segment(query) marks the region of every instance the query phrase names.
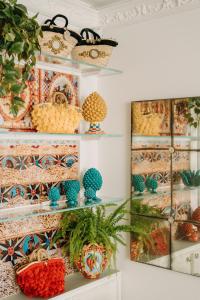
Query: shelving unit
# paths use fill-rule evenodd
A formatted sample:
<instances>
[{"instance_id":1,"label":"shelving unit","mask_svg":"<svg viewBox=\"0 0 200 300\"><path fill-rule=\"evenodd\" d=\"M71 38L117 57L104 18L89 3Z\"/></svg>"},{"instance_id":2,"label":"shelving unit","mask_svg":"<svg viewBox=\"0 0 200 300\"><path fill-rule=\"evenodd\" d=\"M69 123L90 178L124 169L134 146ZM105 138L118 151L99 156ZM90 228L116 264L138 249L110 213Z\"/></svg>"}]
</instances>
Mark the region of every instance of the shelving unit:
<instances>
[{"instance_id":1,"label":"shelving unit","mask_svg":"<svg viewBox=\"0 0 200 300\"><path fill-rule=\"evenodd\" d=\"M33 166L33 174L30 175L31 179L22 184L22 178L19 185L23 189L18 191L17 197L23 198L22 204L18 203L13 206L12 197L12 190L16 185L17 180L10 180L8 185L3 181L2 190L0 186L0 223L4 227L2 235L5 240L1 243L6 243L10 239L10 249L12 248L14 254L18 253L16 257L11 259L13 263L18 255L21 257L27 255L24 249L24 240L32 236L37 237L38 242L40 239L43 247L48 239L50 245L63 213L88 208L94 208L102 205L110 207L117 205L125 199L118 197L106 196L98 195L103 201L89 205L85 205L83 194L81 190L78 206L71 208L67 207L65 195L58 202L58 206L53 208L49 204L47 192L51 186L57 185L62 186L63 176L53 178L58 163L58 168L72 156L75 165L74 178L80 175L77 169L82 171L90 167L94 167L98 168L98 149L99 141L104 140L117 139L122 137L121 133L91 134L85 134L81 129L79 133L69 134L57 134L41 133L30 131L19 131L9 130L0 128L0 144L3 146L1 154L6 156L4 164L7 159L6 149L8 149L11 164L14 163L10 168L16 168L20 178L21 178L21 167L23 171ZM96 289L110 285L110 298L121 299L120 286L120 272L113 270L109 270L103 274L99 280L88 280L79 274L75 273L66 277L65 293L53 298L59 300L64 299L75 300L82 299L85 292L87 299L91 289ZM80 76L80 83L84 77L84 84L94 76L108 76L122 74L120 70L105 67L101 67L85 63L79 62L63 57L59 58L43 53L38 56L36 67L46 70ZM53 159L53 168L50 176L42 159L44 154L46 160ZM25 295L21 294L8 297L9 300L28 299ZM14 247L15 239L19 239L19 251ZM27 163L23 160L23 166L21 166L21 156L26 159L30 158ZM37 171L44 175L41 183ZM12 161L13 149L17 145L14 159ZM2 252L7 253L6 245L4 244ZM35 192L39 198L31 198ZM54 246L48 246L48 249L52 250ZM79 159L83 152L84 158ZM47 181L47 175L51 177ZM56 153L58 145L59 151ZM26 223L29 224L26 229ZM98 294L95 298L98 300ZM67 151L63 154L63 150ZM38 147L41 151L38 152Z\"/></svg>"}]
</instances>

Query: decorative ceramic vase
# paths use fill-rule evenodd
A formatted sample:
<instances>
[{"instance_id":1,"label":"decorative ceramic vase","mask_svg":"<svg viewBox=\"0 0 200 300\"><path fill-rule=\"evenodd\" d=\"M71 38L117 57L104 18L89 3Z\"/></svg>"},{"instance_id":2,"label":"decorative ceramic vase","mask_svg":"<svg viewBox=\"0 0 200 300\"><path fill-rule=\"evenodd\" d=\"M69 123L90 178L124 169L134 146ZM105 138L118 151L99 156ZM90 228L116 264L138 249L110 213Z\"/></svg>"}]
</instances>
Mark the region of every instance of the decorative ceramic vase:
<instances>
[{"instance_id":1,"label":"decorative ceramic vase","mask_svg":"<svg viewBox=\"0 0 200 300\"><path fill-rule=\"evenodd\" d=\"M107 267L108 263L108 256L103 246L96 244L88 244L90 245L85 245L82 250L82 252L80 256L80 260L76 263L76 265L78 269L85 278L90 279L95 279L99 278L102 272L104 272Z\"/></svg>"},{"instance_id":2,"label":"decorative ceramic vase","mask_svg":"<svg viewBox=\"0 0 200 300\"><path fill-rule=\"evenodd\" d=\"M106 133L101 129L100 123L90 123L90 125L89 130L85 133L90 134L101 134L99 135L104 134Z\"/></svg>"}]
</instances>

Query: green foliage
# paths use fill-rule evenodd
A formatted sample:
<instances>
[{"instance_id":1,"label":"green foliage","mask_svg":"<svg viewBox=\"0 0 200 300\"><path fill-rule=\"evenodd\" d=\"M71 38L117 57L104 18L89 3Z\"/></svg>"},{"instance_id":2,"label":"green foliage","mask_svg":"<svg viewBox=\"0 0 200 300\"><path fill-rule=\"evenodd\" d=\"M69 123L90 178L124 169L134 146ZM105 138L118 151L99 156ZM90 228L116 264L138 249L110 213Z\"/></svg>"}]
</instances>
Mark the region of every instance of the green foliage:
<instances>
[{"instance_id":1,"label":"green foliage","mask_svg":"<svg viewBox=\"0 0 200 300\"><path fill-rule=\"evenodd\" d=\"M200 170L197 171L185 170L181 172L180 171L180 175L185 186L191 187L195 186L194 187L200 186Z\"/></svg>"},{"instance_id":2,"label":"green foliage","mask_svg":"<svg viewBox=\"0 0 200 300\"><path fill-rule=\"evenodd\" d=\"M17 0L0 0L0 98L9 94L11 95L10 111L13 115L17 115L20 107L24 106L24 102L20 97L20 95L26 87L26 81L28 78L30 70L36 63L35 51L40 51L40 46L38 40L39 36L42 36L41 28L36 20L37 16L29 17L25 6L17 3ZM24 63L22 70L16 65L16 61L21 62L23 59Z\"/></svg>"},{"instance_id":3,"label":"green foliage","mask_svg":"<svg viewBox=\"0 0 200 300\"><path fill-rule=\"evenodd\" d=\"M199 126L200 122L200 97L193 97L188 99L189 103L188 105L189 111L186 115L188 122L192 127L197 128Z\"/></svg>"},{"instance_id":4,"label":"green foliage","mask_svg":"<svg viewBox=\"0 0 200 300\"><path fill-rule=\"evenodd\" d=\"M150 216L154 216L161 217L163 216L158 208L152 207L146 204L142 204L141 201L141 200L134 199L132 202L131 206L132 210L133 213L136 214Z\"/></svg>"},{"instance_id":5,"label":"green foliage","mask_svg":"<svg viewBox=\"0 0 200 300\"><path fill-rule=\"evenodd\" d=\"M88 208L65 213L61 222L60 230L58 232L55 238L54 242L59 241L59 240L64 241L63 251L64 255L70 255L71 263L79 259L81 253L84 246L92 243L96 243L104 246L108 254L111 253L115 256L117 249L117 243L125 244L121 235L121 233L126 232L130 232L132 228L131 226L121 224L122 221L126 220L125 217L128 212L126 208L127 201L114 210L114 211L107 215L105 206L100 206L96 208Z\"/></svg>"}]
</instances>

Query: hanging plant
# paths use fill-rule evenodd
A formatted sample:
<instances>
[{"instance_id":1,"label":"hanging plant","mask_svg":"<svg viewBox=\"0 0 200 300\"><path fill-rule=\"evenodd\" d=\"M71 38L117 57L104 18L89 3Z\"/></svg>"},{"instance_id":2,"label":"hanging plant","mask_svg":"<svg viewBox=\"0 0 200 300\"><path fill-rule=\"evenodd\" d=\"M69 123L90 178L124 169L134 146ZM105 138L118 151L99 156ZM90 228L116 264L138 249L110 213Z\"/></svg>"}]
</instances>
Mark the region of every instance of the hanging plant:
<instances>
[{"instance_id":1,"label":"hanging plant","mask_svg":"<svg viewBox=\"0 0 200 300\"><path fill-rule=\"evenodd\" d=\"M42 32L40 26L36 20L37 16L29 17L25 6L17 3L17 0L0 0L0 97L10 96L10 111L14 116L18 115L19 108L24 106L24 102L20 95L26 87L26 83L30 71L36 62L36 56L35 52L40 50L40 46L38 40L39 36L42 36ZM23 66L20 68L19 62L23 61Z\"/></svg>"},{"instance_id":2,"label":"hanging plant","mask_svg":"<svg viewBox=\"0 0 200 300\"><path fill-rule=\"evenodd\" d=\"M200 122L200 97L191 97L193 98L189 98L189 100L188 107L189 111L186 115L187 121L188 119L188 124L192 127L197 128L199 126Z\"/></svg>"}]
</instances>

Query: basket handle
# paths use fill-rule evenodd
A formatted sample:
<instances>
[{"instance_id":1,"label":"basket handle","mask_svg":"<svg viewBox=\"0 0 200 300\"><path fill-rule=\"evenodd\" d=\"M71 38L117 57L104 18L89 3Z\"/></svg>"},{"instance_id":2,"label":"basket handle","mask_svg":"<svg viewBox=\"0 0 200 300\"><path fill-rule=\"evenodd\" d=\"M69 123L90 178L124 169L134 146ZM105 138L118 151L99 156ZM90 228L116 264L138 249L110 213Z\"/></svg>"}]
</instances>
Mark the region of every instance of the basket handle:
<instances>
[{"instance_id":1,"label":"basket handle","mask_svg":"<svg viewBox=\"0 0 200 300\"><path fill-rule=\"evenodd\" d=\"M44 23L45 25L49 25L49 27L52 20L51 19L47 19Z\"/></svg>"},{"instance_id":2,"label":"basket handle","mask_svg":"<svg viewBox=\"0 0 200 300\"><path fill-rule=\"evenodd\" d=\"M100 40L101 39L100 35L96 33L96 32L89 28L86 28L82 29L82 30L80 34L83 39L84 39L84 35L86 35L86 39L88 40L90 39L90 35L88 34L91 34L93 36L94 40L98 40L98 39Z\"/></svg>"},{"instance_id":3,"label":"basket handle","mask_svg":"<svg viewBox=\"0 0 200 300\"><path fill-rule=\"evenodd\" d=\"M30 262L37 261L43 261L49 259L49 257L48 252L44 249L37 249L33 251L29 257Z\"/></svg>"},{"instance_id":4,"label":"basket handle","mask_svg":"<svg viewBox=\"0 0 200 300\"><path fill-rule=\"evenodd\" d=\"M61 18L65 20L65 24L63 28L66 29L68 25L68 21L67 17L61 14L58 14L51 19L47 19L44 24L48 25L49 26L53 26L60 27L58 26L57 26L55 22L57 18Z\"/></svg>"}]
</instances>

